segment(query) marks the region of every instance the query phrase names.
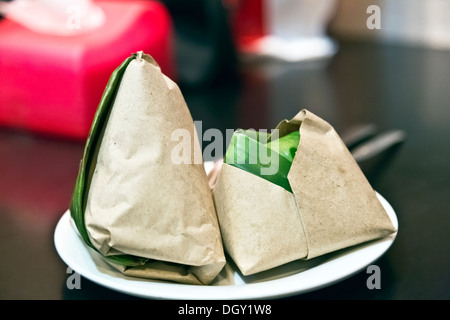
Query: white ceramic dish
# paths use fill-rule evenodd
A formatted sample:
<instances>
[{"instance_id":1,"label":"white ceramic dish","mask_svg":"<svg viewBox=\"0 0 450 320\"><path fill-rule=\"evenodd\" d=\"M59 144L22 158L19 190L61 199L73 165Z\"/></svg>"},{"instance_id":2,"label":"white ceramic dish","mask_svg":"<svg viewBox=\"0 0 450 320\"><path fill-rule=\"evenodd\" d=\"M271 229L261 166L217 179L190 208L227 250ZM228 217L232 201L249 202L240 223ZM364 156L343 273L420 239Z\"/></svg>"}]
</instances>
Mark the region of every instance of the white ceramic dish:
<instances>
[{"instance_id":1,"label":"white ceramic dish","mask_svg":"<svg viewBox=\"0 0 450 320\"><path fill-rule=\"evenodd\" d=\"M354 275L373 263L387 251L395 240L397 233L391 235L385 238L373 241L325 255L308 261L295 261L268 271L262 272L256 275L243 277L237 270L233 268L235 282L231 285L205 286L187 285L142 279L125 276L108 265L99 254L92 250L85 244L74 226L68 209L62 216L55 229L54 238L55 247L62 260L70 267L84 277L100 285L116 291L142 298L157 299L211 300L264 299L280 298L308 292L330 285ZM398 231L398 220L392 207L382 196L376 193L392 221Z\"/></svg>"}]
</instances>

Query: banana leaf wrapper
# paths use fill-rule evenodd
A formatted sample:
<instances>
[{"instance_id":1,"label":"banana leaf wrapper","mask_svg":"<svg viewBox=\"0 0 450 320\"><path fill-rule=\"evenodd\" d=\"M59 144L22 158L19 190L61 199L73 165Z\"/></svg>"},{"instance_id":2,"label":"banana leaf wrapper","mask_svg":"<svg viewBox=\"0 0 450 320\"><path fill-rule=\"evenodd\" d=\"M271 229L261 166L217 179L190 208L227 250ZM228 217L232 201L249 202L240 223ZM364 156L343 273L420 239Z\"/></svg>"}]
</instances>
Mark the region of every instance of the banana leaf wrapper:
<instances>
[{"instance_id":1,"label":"banana leaf wrapper","mask_svg":"<svg viewBox=\"0 0 450 320\"><path fill-rule=\"evenodd\" d=\"M213 191L215 203L225 249L243 274L248 275L267 270L298 259L311 259L344 248L387 236L396 231L376 194L346 146L331 125L305 108L290 120L283 120L277 127L280 139L298 130L299 142L287 176L290 189L267 178L233 164L223 163ZM280 170L284 169L280 161Z\"/></svg>"},{"instance_id":2,"label":"banana leaf wrapper","mask_svg":"<svg viewBox=\"0 0 450 320\"><path fill-rule=\"evenodd\" d=\"M222 270L226 262L218 223L212 196L204 169L200 146L192 118L181 92L176 84L162 73L158 65L151 56L140 52L129 57L113 72L104 92L95 116L83 155L70 208L71 214L79 233L86 244L103 257L107 262L125 275L193 284L210 284ZM176 164L173 160L173 151L179 143L171 137L175 130L181 130L189 136L188 146L192 152L187 163Z\"/></svg>"},{"instance_id":3,"label":"banana leaf wrapper","mask_svg":"<svg viewBox=\"0 0 450 320\"><path fill-rule=\"evenodd\" d=\"M254 174L273 183L282 187L292 193L288 178L289 171L298 146L300 136L298 131L292 132L278 139L273 140L270 135L252 130L237 130L233 135L224 158L224 162L235 167ZM265 168L268 172L273 164L270 160L276 157L278 169L274 172L261 175L261 169Z\"/></svg>"}]
</instances>

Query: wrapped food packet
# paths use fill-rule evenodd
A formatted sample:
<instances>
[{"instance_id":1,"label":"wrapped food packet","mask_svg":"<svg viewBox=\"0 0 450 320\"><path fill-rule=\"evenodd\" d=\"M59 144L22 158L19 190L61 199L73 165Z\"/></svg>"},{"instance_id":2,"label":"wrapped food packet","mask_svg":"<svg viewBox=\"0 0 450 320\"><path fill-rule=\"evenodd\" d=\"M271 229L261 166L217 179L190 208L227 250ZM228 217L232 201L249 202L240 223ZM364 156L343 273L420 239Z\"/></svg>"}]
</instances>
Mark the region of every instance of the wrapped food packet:
<instances>
[{"instance_id":1,"label":"wrapped food packet","mask_svg":"<svg viewBox=\"0 0 450 320\"><path fill-rule=\"evenodd\" d=\"M125 60L112 74L97 110L85 148L70 208L71 215L79 232L86 244L99 253L107 262L125 275L193 284L210 284L223 268L226 262L211 191L208 185L199 143L193 120L178 86L162 73L158 65L151 56L138 52ZM193 151L186 163L176 164L173 158L173 150L180 143L171 139L175 130L182 130L190 137L189 146Z\"/></svg>"},{"instance_id":2,"label":"wrapped food packet","mask_svg":"<svg viewBox=\"0 0 450 320\"><path fill-rule=\"evenodd\" d=\"M273 268L298 259L309 259L368 241L384 237L396 231L390 219L365 176L347 148L331 125L304 108L293 119L280 122L275 131L279 137L268 136L258 142L260 150L271 149L270 145L279 141L275 156L271 158L275 163L275 173L255 175L255 165L239 164L234 153L241 152L237 138L233 137L226 153L224 161L214 187L213 194L225 249L243 274L248 275ZM268 169L269 165L266 160L266 165L261 165L261 169ZM296 151L291 148L293 143L297 144ZM248 159L248 155L240 157Z\"/></svg>"}]
</instances>

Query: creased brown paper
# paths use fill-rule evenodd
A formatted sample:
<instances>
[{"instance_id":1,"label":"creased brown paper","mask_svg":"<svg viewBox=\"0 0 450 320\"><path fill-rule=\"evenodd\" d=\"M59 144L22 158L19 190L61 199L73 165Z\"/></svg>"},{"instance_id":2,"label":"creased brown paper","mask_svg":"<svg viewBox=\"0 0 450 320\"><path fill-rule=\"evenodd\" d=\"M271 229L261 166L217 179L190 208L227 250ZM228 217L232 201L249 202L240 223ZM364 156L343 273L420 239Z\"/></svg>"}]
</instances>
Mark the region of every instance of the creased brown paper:
<instances>
[{"instance_id":1,"label":"creased brown paper","mask_svg":"<svg viewBox=\"0 0 450 320\"><path fill-rule=\"evenodd\" d=\"M288 178L293 191L292 193L257 176L235 167L223 163L213 191L215 202L225 248L243 274L248 275L269 269L297 259L308 259L367 241L383 237L396 231L391 221L378 199L374 191L349 151L331 125L307 110L302 110L291 121L284 120L278 126L280 137L296 130L300 130L300 142Z\"/></svg>"},{"instance_id":2,"label":"creased brown paper","mask_svg":"<svg viewBox=\"0 0 450 320\"><path fill-rule=\"evenodd\" d=\"M131 61L124 74L106 125L98 152L96 166L91 178L85 213L86 226L92 243L103 255L126 254L149 258L145 266L131 267L114 266L126 275L160 279L195 284L209 284L219 273L225 264L225 260L219 227L212 197L203 164L198 162L201 152L193 121L182 95L177 85L163 74L154 59L144 54ZM172 141L172 132L182 129L190 134L192 151L190 164L175 164L171 153L180 141Z\"/></svg>"}]
</instances>

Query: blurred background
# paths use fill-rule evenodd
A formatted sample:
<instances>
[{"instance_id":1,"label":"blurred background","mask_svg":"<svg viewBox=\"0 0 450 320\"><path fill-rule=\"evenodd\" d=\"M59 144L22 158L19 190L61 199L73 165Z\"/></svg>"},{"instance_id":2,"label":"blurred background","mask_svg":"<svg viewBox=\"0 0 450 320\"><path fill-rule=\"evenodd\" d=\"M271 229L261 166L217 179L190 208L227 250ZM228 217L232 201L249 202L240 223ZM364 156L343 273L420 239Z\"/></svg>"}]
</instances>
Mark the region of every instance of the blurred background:
<instances>
[{"instance_id":1,"label":"blurred background","mask_svg":"<svg viewBox=\"0 0 450 320\"><path fill-rule=\"evenodd\" d=\"M174 79L193 100L198 99L195 93L199 88L211 88L224 91L225 101L214 102L235 104L227 90L236 90L243 72L256 63L266 65L268 59L286 63L276 70L324 66L339 52L340 42L374 42L406 47L431 48L437 50L450 50L450 3L446 0L363 0L359 1L341 0L194 0L190 1L172 0L153 1L85 0L1 0L0 5L0 120L0 126L60 137L82 140L86 138L96 108L110 74L131 53L142 50L154 56L165 74ZM334 100L329 92L315 98ZM211 106L206 109L226 109L230 106ZM207 89L200 99L207 99ZM324 90L331 90L331 82Z\"/></svg>"},{"instance_id":2,"label":"blurred background","mask_svg":"<svg viewBox=\"0 0 450 320\"><path fill-rule=\"evenodd\" d=\"M448 243L450 176L448 172L450 149L445 141L450 134L450 0L134 0L0 0L0 227L0 255L9 257L0 267L0 298L86 298L112 294L93 285L88 291L68 291L64 285L66 277L64 266L54 250L51 237L56 223L68 207L84 146L97 107L111 73L132 53L142 50L155 58L164 73L180 86L194 120L203 121L199 136L209 128L228 129L246 128L273 129L282 119L291 118L302 108L307 108L332 124L344 138L364 127L360 140L394 130L402 133L401 138L392 142L384 156L360 163L371 183L396 209L400 224L399 238L382 262L384 291L368 291L366 287L357 287L365 274L345 284L353 289L346 293L339 286L308 297L411 298L449 298L449 250ZM25 267L25 261L35 260L34 269L42 276L38 278ZM204 159L213 160L223 155L219 152Z\"/></svg>"}]
</instances>

